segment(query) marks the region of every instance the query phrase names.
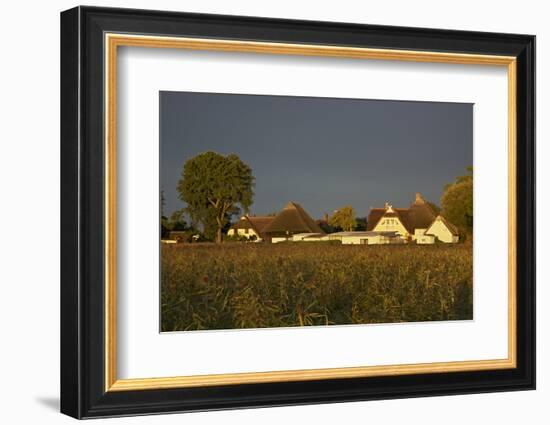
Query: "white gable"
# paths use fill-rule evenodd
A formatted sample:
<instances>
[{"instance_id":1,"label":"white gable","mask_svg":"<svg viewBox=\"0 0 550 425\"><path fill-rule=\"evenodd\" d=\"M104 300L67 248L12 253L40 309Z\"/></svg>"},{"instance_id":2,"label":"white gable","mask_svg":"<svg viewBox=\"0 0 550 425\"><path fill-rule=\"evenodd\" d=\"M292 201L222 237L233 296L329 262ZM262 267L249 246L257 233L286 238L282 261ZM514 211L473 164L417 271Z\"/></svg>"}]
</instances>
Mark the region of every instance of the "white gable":
<instances>
[{"instance_id":1,"label":"white gable","mask_svg":"<svg viewBox=\"0 0 550 425\"><path fill-rule=\"evenodd\" d=\"M445 221L440 217L442 216L438 216L425 232L425 234L435 236L439 240L446 243L454 243L458 242L459 237L453 234L453 233L445 223Z\"/></svg>"},{"instance_id":2,"label":"white gable","mask_svg":"<svg viewBox=\"0 0 550 425\"><path fill-rule=\"evenodd\" d=\"M382 216L372 231L381 232L392 232L392 231L396 232L402 236L408 236L408 231L402 223L397 215L392 217L388 217Z\"/></svg>"}]
</instances>

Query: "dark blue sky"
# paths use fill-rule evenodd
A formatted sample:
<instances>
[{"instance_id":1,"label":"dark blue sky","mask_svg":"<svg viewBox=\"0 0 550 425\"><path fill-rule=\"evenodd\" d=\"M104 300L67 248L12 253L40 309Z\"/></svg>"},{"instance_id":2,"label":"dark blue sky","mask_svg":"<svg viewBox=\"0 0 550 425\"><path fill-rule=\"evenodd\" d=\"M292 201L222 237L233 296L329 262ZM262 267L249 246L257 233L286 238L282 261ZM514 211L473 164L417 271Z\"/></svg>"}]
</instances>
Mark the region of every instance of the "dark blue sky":
<instances>
[{"instance_id":1,"label":"dark blue sky","mask_svg":"<svg viewBox=\"0 0 550 425\"><path fill-rule=\"evenodd\" d=\"M165 215L186 205L178 199L176 188L184 162L199 153L210 150L225 154L235 153L252 168L256 181L254 202L250 212L259 215L279 211L289 201L299 202L315 219L344 205L351 204L359 217L368 215L369 207L381 207L387 201L398 207L406 207L414 200L415 192L421 192L425 198L438 204L445 184L451 182L473 162L473 105L456 103L365 100L329 98L241 95L181 92L160 92L161 189L166 197Z\"/></svg>"}]
</instances>

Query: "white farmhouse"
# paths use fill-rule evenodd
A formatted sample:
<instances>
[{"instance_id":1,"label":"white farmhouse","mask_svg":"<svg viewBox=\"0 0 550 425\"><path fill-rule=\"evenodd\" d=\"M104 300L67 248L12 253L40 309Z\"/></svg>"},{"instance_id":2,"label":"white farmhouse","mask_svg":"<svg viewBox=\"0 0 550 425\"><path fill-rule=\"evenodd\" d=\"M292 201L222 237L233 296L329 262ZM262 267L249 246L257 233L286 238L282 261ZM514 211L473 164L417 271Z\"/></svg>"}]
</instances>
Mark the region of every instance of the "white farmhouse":
<instances>
[{"instance_id":1,"label":"white farmhouse","mask_svg":"<svg viewBox=\"0 0 550 425\"><path fill-rule=\"evenodd\" d=\"M300 240L307 236L317 235L321 239L325 233L300 204L293 202L289 202L282 211L281 210L263 230L264 234L264 240L274 243L289 241Z\"/></svg>"},{"instance_id":2,"label":"white farmhouse","mask_svg":"<svg viewBox=\"0 0 550 425\"><path fill-rule=\"evenodd\" d=\"M459 239L458 229L441 215L437 215L429 203L424 200L420 193L417 193L415 200L409 208L395 208L387 203L384 208L371 208L367 221L367 230L377 232L396 232L403 240L407 241L412 240L419 244L433 244L438 240L445 243L457 243Z\"/></svg>"}]
</instances>

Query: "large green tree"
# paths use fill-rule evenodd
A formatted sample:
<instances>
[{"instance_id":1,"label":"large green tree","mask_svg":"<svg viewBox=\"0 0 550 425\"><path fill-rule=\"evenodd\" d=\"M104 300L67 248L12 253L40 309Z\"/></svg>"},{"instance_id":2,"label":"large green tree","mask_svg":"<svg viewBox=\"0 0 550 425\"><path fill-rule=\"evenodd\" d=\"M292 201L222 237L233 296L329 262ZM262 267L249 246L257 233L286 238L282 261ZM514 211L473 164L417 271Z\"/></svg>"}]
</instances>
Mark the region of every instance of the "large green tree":
<instances>
[{"instance_id":1,"label":"large green tree","mask_svg":"<svg viewBox=\"0 0 550 425\"><path fill-rule=\"evenodd\" d=\"M352 231L356 225L356 215L355 211L351 205L346 205L336 210L333 214L329 219L328 224L331 226L340 228L346 231Z\"/></svg>"},{"instance_id":2,"label":"large green tree","mask_svg":"<svg viewBox=\"0 0 550 425\"><path fill-rule=\"evenodd\" d=\"M216 230L216 242L220 243L222 239L222 230L228 223L231 215L237 213L241 207L247 213L253 201L253 195L254 179L251 168L246 164L235 154L224 155L210 151L198 155L185 162L177 188L180 199L187 204L186 211L194 222L202 223L206 234L206 228L214 225Z\"/></svg>"},{"instance_id":3,"label":"large green tree","mask_svg":"<svg viewBox=\"0 0 550 425\"><path fill-rule=\"evenodd\" d=\"M211 208L207 211L201 224L203 224L203 235L206 240L212 241L216 241L218 236L218 226L217 215L216 210ZM240 208L235 207L226 212L223 222L224 221L225 223L222 228L222 234L227 232L231 226L231 222L234 216L240 214Z\"/></svg>"},{"instance_id":4,"label":"large green tree","mask_svg":"<svg viewBox=\"0 0 550 425\"><path fill-rule=\"evenodd\" d=\"M455 182L447 185L442 196L441 201L442 215L447 219L458 227L464 232L471 234L473 230L473 167L467 167L468 174L456 178Z\"/></svg>"}]
</instances>

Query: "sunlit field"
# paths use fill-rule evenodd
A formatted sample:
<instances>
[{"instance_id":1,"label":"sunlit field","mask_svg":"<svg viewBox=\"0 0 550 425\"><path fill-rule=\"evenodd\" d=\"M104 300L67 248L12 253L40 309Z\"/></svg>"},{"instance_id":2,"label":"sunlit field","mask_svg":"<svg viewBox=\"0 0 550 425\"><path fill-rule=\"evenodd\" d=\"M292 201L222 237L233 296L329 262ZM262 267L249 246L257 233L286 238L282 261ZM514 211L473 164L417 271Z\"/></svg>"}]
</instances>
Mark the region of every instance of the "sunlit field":
<instances>
[{"instance_id":1,"label":"sunlit field","mask_svg":"<svg viewBox=\"0 0 550 425\"><path fill-rule=\"evenodd\" d=\"M277 244L232 243L216 244L176 244L162 246L161 297L162 331L168 331L358 324L472 319L472 245L464 243L452 245L382 245L374 246L305 242Z\"/></svg>"}]
</instances>

